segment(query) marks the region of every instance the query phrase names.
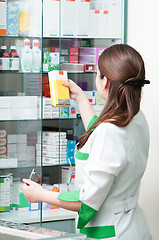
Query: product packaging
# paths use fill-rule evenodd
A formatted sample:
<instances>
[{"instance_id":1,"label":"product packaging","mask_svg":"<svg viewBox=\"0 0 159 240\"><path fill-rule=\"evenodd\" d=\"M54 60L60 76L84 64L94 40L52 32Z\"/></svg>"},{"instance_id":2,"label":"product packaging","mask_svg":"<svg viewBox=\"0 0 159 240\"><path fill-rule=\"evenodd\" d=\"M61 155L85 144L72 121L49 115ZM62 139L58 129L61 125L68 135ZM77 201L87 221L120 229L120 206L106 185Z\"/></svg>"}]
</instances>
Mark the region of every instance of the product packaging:
<instances>
[{"instance_id":1,"label":"product packaging","mask_svg":"<svg viewBox=\"0 0 159 240\"><path fill-rule=\"evenodd\" d=\"M67 74L67 72L65 71L59 71L53 70L48 73L49 78L50 92L51 96L51 100L52 106L68 106L70 105L70 101L68 100L70 99L69 94L69 89L67 87L63 86L62 82L67 81L68 81Z\"/></svg>"},{"instance_id":2,"label":"product packaging","mask_svg":"<svg viewBox=\"0 0 159 240\"><path fill-rule=\"evenodd\" d=\"M64 37L75 37L76 35L76 0L61 0L61 36Z\"/></svg>"},{"instance_id":3,"label":"product packaging","mask_svg":"<svg viewBox=\"0 0 159 240\"><path fill-rule=\"evenodd\" d=\"M19 19L19 5L16 3L8 2L7 5L7 36L18 36Z\"/></svg>"},{"instance_id":4,"label":"product packaging","mask_svg":"<svg viewBox=\"0 0 159 240\"><path fill-rule=\"evenodd\" d=\"M88 37L89 35L89 27L90 15L89 17L90 9L90 0L76 0L76 27L77 25L76 30L76 37Z\"/></svg>"},{"instance_id":5,"label":"product packaging","mask_svg":"<svg viewBox=\"0 0 159 240\"><path fill-rule=\"evenodd\" d=\"M0 36L6 36L7 31L6 30L6 1L0 1Z\"/></svg>"},{"instance_id":6,"label":"product packaging","mask_svg":"<svg viewBox=\"0 0 159 240\"><path fill-rule=\"evenodd\" d=\"M43 23L44 37L59 37L59 7L60 1L58 0L47 0L43 1Z\"/></svg>"}]
</instances>

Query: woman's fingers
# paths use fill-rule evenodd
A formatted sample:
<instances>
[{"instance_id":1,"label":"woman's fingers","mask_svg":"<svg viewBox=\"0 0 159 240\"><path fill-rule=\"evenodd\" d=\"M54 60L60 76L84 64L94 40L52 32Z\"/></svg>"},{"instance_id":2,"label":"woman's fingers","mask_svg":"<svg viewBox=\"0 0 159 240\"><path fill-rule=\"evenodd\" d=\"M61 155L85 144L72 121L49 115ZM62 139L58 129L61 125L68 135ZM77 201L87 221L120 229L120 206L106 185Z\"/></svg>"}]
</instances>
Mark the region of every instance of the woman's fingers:
<instances>
[{"instance_id":1,"label":"woman's fingers","mask_svg":"<svg viewBox=\"0 0 159 240\"><path fill-rule=\"evenodd\" d=\"M28 185L28 186L32 184L34 182L32 180L23 178L23 182Z\"/></svg>"}]
</instances>

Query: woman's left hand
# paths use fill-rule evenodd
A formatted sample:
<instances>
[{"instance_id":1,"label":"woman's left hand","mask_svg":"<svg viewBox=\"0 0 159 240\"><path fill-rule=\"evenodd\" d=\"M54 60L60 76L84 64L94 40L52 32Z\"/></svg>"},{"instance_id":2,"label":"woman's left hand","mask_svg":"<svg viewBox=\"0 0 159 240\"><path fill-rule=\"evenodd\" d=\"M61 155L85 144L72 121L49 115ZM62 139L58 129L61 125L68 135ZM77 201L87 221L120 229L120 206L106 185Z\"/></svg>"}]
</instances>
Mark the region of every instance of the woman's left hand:
<instances>
[{"instance_id":1,"label":"woman's left hand","mask_svg":"<svg viewBox=\"0 0 159 240\"><path fill-rule=\"evenodd\" d=\"M43 197L46 191L42 186L34 182L29 179L23 179L24 184L23 185L23 191L25 196L29 202L33 203L37 202L41 202L43 201Z\"/></svg>"}]
</instances>

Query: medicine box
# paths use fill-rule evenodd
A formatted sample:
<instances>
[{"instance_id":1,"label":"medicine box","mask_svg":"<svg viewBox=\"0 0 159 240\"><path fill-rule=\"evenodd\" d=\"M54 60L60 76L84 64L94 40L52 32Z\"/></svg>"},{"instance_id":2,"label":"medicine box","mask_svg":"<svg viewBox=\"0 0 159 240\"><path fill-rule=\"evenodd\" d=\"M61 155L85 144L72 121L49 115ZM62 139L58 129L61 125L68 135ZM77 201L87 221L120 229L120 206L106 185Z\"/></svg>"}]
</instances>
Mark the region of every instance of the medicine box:
<instances>
[{"instance_id":1,"label":"medicine box","mask_svg":"<svg viewBox=\"0 0 159 240\"><path fill-rule=\"evenodd\" d=\"M61 152L65 151L66 153L66 146L61 146L59 149L59 146L55 146L44 144L42 146L43 150L50 151L54 151L52 152L56 151L54 152L59 152L60 149L60 153ZM36 148L37 150L41 150L41 144L36 144Z\"/></svg>"},{"instance_id":2,"label":"medicine box","mask_svg":"<svg viewBox=\"0 0 159 240\"><path fill-rule=\"evenodd\" d=\"M108 24L108 37L113 38L113 37L116 38L120 38L121 36L122 26L121 28L122 20L121 14L122 12L122 4L121 0L113 0L110 4L109 9L108 16L109 14L108 19L109 23Z\"/></svg>"},{"instance_id":3,"label":"medicine box","mask_svg":"<svg viewBox=\"0 0 159 240\"><path fill-rule=\"evenodd\" d=\"M6 144L6 138L0 138L0 146L5 146Z\"/></svg>"},{"instance_id":4,"label":"medicine box","mask_svg":"<svg viewBox=\"0 0 159 240\"><path fill-rule=\"evenodd\" d=\"M61 169L61 175L62 181L60 182L65 183L70 183L72 176L72 174L75 174L75 167L67 166L63 167Z\"/></svg>"},{"instance_id":5,"label":"medicine box","mask_svg":"<svg viewBox=\"0 0 159 240\"><path fill-rule=\"evenodd\" d=\"M19 7L17 3L13 3L9 2L7 4L7 36L18 36L19 18Z\"/></svg>"},{"instance_id":6,"label":"medicine box","mask_svg":"<svg viewBox=\"0 0 159 240\"><path fill-rule=\"evenodd\" d=\"M89 19L90 7L90 0L76 0L76 27L77 25L76 30L76 37L88 37L89 35L89 23L90 17Z\"/></svg>"},{"instance_id":7,"label":"medicine box","mask_svg":"<svg viewBox=\"0 0 159 240\"><path fill-rule=\"evenodd\" d=\"M6 36L6 1L0 1L0 36Z\"/></svg>"},{"instance_id":8,"label":"medicine box","mask_svg":"<svg viewBox=\"0 0 159 240\"><path fill-rule=\"evenodd\" d=\"M98 32L98 36L102 38L106 37L105 38L109 37L108 36L109 28L109 19L110 11L107 9L103 10L100 10L99 17L99 21Z\"/></svg>"},{"instance_id":9,"label":"medicine box","mask_svg":"<svg viewBox=\"0 0 159 240\"><path fill-rule=\"evenodd\" d=\"M68 140L67 143L67 149L71 149L76 147L76 141L74 140Z\"/></svg>"},{"instance_id":10,"label":"medicine box","mask_svg":"<svg viewBox=\"0 0 159 240\"><path fill-rule=\"evenodd\" d=\"M84 91L84 92L86 95L90 103L90 104L95 105L95 91Z\"/></svg>"},{"instance_id":11,"label":"medicine box","mask_svg":"<svg viewBox=\"0 0 159 240\"><path fill-rule=\"evenodd\" d=\"M11 97L0 97L0 109L7 109L11 108Z\"/></svg>"},{"instance_id":12,"label":"medicine box","mask_svg":"<svg viewBox=\"0 0 159 240\"><path fill-rule=\"evenodd\" d=\"M0 168L16 168L18 166L17 163L17 158L0 158Z\"/></svg>"},{"instance_id":13,"label":"medicine box","mask_svg":"<svg viewBox=\"0 0 159 240\"><path fill-rule=\"evenodd\" d=\"M62 68L64 71L73 72L84 72L84 64L78 64L66 63L62 63Z\"/></svg>"},{"instance_id":14,"label":"medicine box","mask_svg":"<svg viewBox=\"0 0 159 240\"><path fill-rule=\"evenodd\" d=\"M67 81L68 81L67 74L67 72L65 71L59 71L53 70L48 73L49 78L50 92L51 96L51 100L52 106L69 106L70 104L69 89L62 84L62 82Z\"/></svg>"},{"instance_id":15,"label":"medicine box","mask_svg":"<svg viewBox=\"0 0 159 240\"><path fill-rule=\"evenodd\" d=\"M58 138L59 140L59 136L61 138L66 138L66 132L62 132L58 133L60 132L45 131L43 133L43 137L53 138L54 139Z\"/></svg>"},{"instance_id":16,"label":"medicine box","mask_svg":"<svg viewBox=\"0 0 159 240\"><path fill-rule=\"evenodd\" d=\"M43 1L43 25L44 37L59 37L59 7L60 1L58 0L47 0Z\"/></svg>"},{"instance_id":17,"label":"medicine box","mask_svg":"<svg viewBox=\"0 0 159 240\"><path fill-rule=\"evenodd\" d=\"M61 0L61 33L62 37L75 37L76 35L76 1L74 0Z\"/></svg>"},{"instance_id":18,"label":"medicine box","mask_svg":"<svg viewBox=\"0 0 159 240\"><path fill-rule=\"evenodd\" d=\"M48 52L44 52L43 65L43 70L44 72L48 72L54 70L59 70L59 53Z\"/></svg>"},{"instance_id":19,"label":"medicine box","mask_svg":"<svg viewBox=\"0 0 159 240\"><path fill-rule=\"evenodd\" d=\"M61 107L60 110L60 118L69 118L69 107Z\"/></svg>"},{"instance_id":20,"label":"medicine box","mask_svg":"<svg viewBox=\"0 0 159 240\"><path fill-rule=\"evenodd\" d=\"M0 138L5 138L7 133L8 132L4 129L1 129L0 132Z\"/></svg>"},{"instance_id":21,"label":"medicine box","mask_svg":"<svg viewBox=\"0 0 159 240\"><path fill-rule=\"evenodd\" d=\"M90 10L90 37L93 38L99 37L99 33L98 35L99 29L99 18L100 10Z\"/></svg>"},{"instance_id":22,"label":"medicine box","mask_svg":"<svg viewBox=\"0 0 159 240\"><path fill-rule=\"evenodd\" d=\"M67 145L67 139L62 139L58 140L60 139L51 140L47 138L43 138L43 144L53 145L57 146L61 145L59 146L63 145Z\"/></svg>"},{"instance_id":23,"label":"medicine box","mask_svg":"<svg viewBox=\"0 0 159 240\"><path fill-rule=\"evenodd\" d=\"M77 118L77 111L76 106L74 106L70 105L69 108L69 118Z\"/></svg>"}]
</instances>

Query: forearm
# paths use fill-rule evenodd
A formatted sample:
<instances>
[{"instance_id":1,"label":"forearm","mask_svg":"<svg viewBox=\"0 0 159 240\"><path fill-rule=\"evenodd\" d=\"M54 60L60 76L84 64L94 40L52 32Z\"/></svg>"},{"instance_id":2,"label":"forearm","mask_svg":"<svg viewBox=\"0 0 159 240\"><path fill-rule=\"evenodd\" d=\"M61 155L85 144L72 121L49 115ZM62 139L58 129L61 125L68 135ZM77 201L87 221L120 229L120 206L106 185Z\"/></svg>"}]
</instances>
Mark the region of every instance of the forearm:
<instances>
[{"instance_id":1,"label":"forearm","mask_svg":"<svg viewBox=\"0 0 159 240\"><path fill-rule=\"evenodd\" d=\"M80 114L86 131L87 129L87 127L90 121L96 113L93 108L89 102L88 98L86 96L83 91L82 91L80 95L78 96L76 100Z\"/></svg>"},{"instance_id":2,"label":"forearm","mask_svg":"<svg viewBox=\"0 0 159 240\"><path fill-rule=\"evenodd\" d=\"M49 204L54 205L58 207L73 211L79 212L80 211L81 203L82 202L71 202L59 200L57 199L59 195L59 192L54 192L46 190L45 190L43 195L42 193L42 197L41 201L44 202L48 203Z\"/></svg>"}]
</instances>

